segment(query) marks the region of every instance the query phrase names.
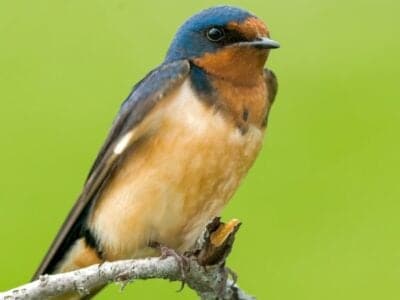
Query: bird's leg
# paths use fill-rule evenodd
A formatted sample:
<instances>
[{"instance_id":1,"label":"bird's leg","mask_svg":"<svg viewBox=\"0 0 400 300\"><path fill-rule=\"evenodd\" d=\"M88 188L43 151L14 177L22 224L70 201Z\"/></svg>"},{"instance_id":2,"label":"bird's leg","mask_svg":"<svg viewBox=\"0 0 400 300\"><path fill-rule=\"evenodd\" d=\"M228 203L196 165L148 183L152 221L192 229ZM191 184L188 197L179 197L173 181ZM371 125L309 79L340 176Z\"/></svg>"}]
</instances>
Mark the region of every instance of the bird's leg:
<instances>
[{"instance_id":1,"label":"bird's leg","mask_svg":"<svg viewBox=\"0 0 400 300\"><path fill-rule=\"evenodd\" d=\"M161 259L164 259L173 256L176 261L177 262L180 269L181 276L181 280L182 284L178 292L182 291L185 285L187 276L186 275L190 268L190 265L189 258L186 256L178 253L173 249L154 241L150 241L149 243L149 247L154 248L160 250L161 254Z\"/></svg>"}]
</instances>

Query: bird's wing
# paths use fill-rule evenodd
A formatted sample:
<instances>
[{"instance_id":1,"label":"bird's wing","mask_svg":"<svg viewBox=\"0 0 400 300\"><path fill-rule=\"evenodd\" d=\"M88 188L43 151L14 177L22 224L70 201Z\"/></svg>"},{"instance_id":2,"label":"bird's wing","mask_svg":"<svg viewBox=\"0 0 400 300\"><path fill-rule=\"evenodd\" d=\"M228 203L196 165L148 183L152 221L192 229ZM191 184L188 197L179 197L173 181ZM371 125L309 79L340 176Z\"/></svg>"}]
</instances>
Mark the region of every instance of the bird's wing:
<instances>
[{"instance_id":1,"label":"bird's wing","mask_svg":"<svg viewBox=\"0 0 400 300\"><path fill-rule=\"evenodd\" d=\"M265 81L267 86L268 94L268 99L267 99L271 106L274 101L277 93L278 87L278 83L277 78L273 71L269 69L265 69L264 72Z\"/></svg>"},{"instance_id":2,"label":"bird's wing","mask_svg":"<svg viewBox=\"0 0 400 300\"><path fill-rule=\"evenodd\" d=\"M33 278L36 279L39 275L53 271L57 263L61 260L68 249L83 233L85 221L90 208L99 196L117 165L119 160L122 156L127 148L140 138L140 134L136 130L144 122L150 111L170 93L175 88L182 83L187 76L190 70L190 65L188 61L184 60L162 65L148 74L145 78L136 85L131 93L122 105L120 111L113 124L108 136L97 157L89 173L88 177L81 194L58 233L50 248Z\"/></svg>"},{"instance_id":3,"label":"bird's wing","mask_svg":"<svg viewBox=\"0 0 400 300\"><path fill-rule=\"evenodd\" d=\"M269 112L272 105L275 99L277 92L278 88L278 84L277 79L275 75L271 70L265 68L264 73L264 77L267 89L267 100L266 98L267 104L267 109L263 123L264 128L267 125L268 121Z\"/></svg>"}]
</instances>

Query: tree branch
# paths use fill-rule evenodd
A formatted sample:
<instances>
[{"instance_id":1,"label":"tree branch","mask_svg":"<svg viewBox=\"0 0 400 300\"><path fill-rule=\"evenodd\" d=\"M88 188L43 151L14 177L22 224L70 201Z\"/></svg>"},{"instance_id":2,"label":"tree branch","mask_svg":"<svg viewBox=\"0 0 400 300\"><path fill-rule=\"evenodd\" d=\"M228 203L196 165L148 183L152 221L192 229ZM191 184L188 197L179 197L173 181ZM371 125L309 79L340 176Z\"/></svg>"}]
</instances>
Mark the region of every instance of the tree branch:
<instances>
[{"instance_id":1,"label":"tree branch","mask_svg":"<svg viewBox=\"0 0 400 300\"><path fill-rule=\"evenodd\" d=\"M68 293L78 293L83 296L103 285L114 282L124 285L136 279L149 279L154 278L167 279L171 281L180 281L182 277L182 265L173 255L165 258L159 257L134 260L124 260L112 262L107 262L70 272L61 274L41 276L38 280L13 289L0 294L0 299L43 299ZM217 219L208 225L196 249L192 251L187 261L188 265L185 272L185 282L191 289L195 290L201 299L206 300L249 300L254 298L246 294L232 281L228 279L229 272L224 266L226 257L230 252L235 234L240 224L236 219L227 224L220 223ZM216 262L212 266L208 262Z\"/></svg>"}]
</instances>

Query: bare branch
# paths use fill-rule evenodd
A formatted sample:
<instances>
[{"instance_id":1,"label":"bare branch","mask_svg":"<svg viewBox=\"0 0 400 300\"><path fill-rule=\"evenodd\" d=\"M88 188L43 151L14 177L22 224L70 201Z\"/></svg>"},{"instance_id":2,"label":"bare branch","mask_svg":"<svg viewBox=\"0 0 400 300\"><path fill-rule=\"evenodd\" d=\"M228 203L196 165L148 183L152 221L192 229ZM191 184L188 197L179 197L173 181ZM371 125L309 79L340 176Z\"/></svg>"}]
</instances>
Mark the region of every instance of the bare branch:
<instances>
[{"instance_id":1,"label":"bare branch","mask_svg":"<svg viewBox=\"0 0 400 300\"><path fill-rule=\"evenodd\" d=\"M107 262L70 272L61 274L41 276L38 280L13 289L0 294L0 299L44 299L69 293L77 293L83 296L87 295L98 288L111 282L115 282L124 285L137 279L149 279L154 278L167 279L171 281L180 281L182 274L182 266L174 256L163 258L159 257L134 260L124 260L112 262ZM200 247L191 253L188 259L188 267L185 273L185 282L191 289L195 290L201 299L206 300L249 300L254 298L246 294L234 283L228 279L228 271L224 266L226 257L230 252L235 234L240 224L236 219L227 224L220 223L217 218L208 225L201 239ZM205 265L207 261L213 261L213 265Z\"/></svg>"},{"instance_id":2,"label":"bare branch","mask_svg":"<svg viewBox=\"0 0 400 300\"><path fill-rule=\"evenodd\" d=\"M136 260L128 260L112 262L106 262L100 265L95 265L75 271L61 274L41 276L39 280L33 282L0 294L0 299L45 299L52 296L60 295L71 292L77 292L83 296L87 294L92 290L99 286L114 282L125 284L137 279L146 279L157 278L168 279L172 281L179 281L181 276L180 266L174 257L168 257L164 259L158 258L151 258ZM247 295L236 285L230 281L226 282L227 275L225 269L219 266L213 266L205 268L201 266L194 260L190 260L190 269L186 275L186 282L189 287L196 291L200 298L205 300L212 299L222 299L226 300L230 299L245 300L256 299Z\"/></svg>"}]
</instances>

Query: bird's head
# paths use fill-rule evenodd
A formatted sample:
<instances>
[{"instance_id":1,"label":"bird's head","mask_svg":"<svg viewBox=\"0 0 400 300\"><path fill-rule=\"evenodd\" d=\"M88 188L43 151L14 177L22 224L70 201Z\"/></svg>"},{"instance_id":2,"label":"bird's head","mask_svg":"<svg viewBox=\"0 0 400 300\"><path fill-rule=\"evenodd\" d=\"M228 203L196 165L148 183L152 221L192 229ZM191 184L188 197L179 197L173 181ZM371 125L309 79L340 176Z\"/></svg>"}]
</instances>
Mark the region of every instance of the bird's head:
<instances>
[{"instance_id":1,"label":"bird's head","mask_svg":"<svg viewBox=\"0 0 400 300\"><path fill-rule=\"evenodd\" d=\"M276 48L280 45L269 37L269 31L263 21L252 14L242 9L229 6L217 6L205 10L193 16L185 22L176 34L167 54L166 59L167 62L184 59L188 59L194 64L200 67L210 74L228 79L238 77L246 77L261 73L270 49Z\"/></svg>"}]
</instances>

